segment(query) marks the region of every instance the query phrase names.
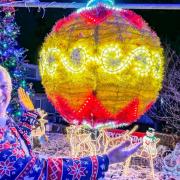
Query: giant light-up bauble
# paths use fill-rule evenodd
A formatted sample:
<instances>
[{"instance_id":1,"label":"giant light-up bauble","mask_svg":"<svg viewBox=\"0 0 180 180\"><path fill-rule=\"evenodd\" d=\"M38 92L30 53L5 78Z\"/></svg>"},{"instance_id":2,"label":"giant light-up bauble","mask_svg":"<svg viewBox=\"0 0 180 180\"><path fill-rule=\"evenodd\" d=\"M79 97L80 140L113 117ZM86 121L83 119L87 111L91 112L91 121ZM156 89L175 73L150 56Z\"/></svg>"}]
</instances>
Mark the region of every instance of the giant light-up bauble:
<instances>
[{"instance_id":1,"label":"giant light-up bauble","mask_svg":"<svg viewBox=\"0 0 180 180\"><path fill-rule=\"evenodd\" d=\"M101 5L88 9L84 9L74 13L65 18L58 21L53 28L52 32L47 36L43 44L40 54L40 61L39 63L43 86L49 99L55 107L58 112L70 123L82 124L86 123L94 127L104 126L108 124L114 125L129 124L133 122L149 108L156 99L162 83L163 73L163 49L161 48L159 39L156 34L150 28L140 16L131 11L117 9Z\"/></svg>"}]
</instances>

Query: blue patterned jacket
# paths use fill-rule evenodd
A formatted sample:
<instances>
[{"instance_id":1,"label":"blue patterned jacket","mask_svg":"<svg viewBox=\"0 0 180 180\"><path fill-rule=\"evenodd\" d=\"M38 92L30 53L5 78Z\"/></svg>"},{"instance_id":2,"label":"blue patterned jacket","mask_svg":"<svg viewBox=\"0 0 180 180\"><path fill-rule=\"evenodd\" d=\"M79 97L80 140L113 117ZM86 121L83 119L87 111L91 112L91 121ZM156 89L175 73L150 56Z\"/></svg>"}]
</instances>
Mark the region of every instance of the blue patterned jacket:
<instances>
[{"instance_id":1,"label":"blue patterned jacket","mask_svg":"<svg viewBox=\"0 0 180 180\"><path fill-rule=\"evenodd\" d=\"M52 158L50 157L46 159L38 157L33 153L30 140L30 136L33 125L37 123L37 115L31 112L27 112L22 119L21 123L16 125L10 117L7 121L7 127L0 127L0 179L7 180L42 180L46 179L53 180L90 180L103 179L105 173L108 169L109 162L107 155L95 156L80 158ZM29 154L25 152L21 142L23 140L28 148Z\"/></svg>"}]
</instances>

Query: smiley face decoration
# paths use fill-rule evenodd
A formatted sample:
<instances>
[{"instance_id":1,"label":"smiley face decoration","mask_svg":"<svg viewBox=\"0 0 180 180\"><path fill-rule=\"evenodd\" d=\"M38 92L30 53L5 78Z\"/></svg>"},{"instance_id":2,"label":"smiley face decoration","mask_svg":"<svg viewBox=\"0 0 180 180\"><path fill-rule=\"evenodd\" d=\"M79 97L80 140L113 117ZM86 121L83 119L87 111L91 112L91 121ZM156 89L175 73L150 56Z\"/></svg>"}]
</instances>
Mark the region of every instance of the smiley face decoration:
<instances>
[{"instance_id":1,"label":"smiley face decoration","mask_svg":"<svg viewBox=\"0 0 180 180\"><path fill-rule=\"evenodd\" d=\"M85 8L71 14L67 17L58 21L53 28L50 34L46 37L40 52L40 58L39 65L42 78L42 83L49 99L57 110L69 123L80 124L88 124L92 127L98 127L107 125L114 126L129 124L136 121L155 101L162 86L163 73L164 69L164 63L163 50L160 44L160 40L156 34L140 16L129 10L122 10L114 7L111 3L107 4L99 3L93 4L93 6Z\"/></svg>"}]
</instances>

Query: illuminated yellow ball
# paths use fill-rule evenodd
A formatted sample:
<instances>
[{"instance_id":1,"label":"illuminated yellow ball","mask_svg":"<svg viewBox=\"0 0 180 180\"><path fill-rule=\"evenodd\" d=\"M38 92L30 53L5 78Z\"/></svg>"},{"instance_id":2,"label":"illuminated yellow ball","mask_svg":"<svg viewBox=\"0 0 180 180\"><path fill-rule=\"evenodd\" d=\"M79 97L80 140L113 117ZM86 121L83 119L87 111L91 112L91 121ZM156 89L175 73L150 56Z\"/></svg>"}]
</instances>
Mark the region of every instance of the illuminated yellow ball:
<instances>
[{"instance_id":1,"label":"illuminated yellow ball","mask_svg":"<svg viewBox=\"0 0 180 180\"><path fill-rule=\"evenodd\" d=\"M59 20L54 27L50 34L46 37L40 52L40 57L39 66L42 79L42 83L49 99L55 107L66 120L71 123L87 123L93 126L107 125L107 123L115 125L125 124L129 124L137 120L137 118L145 112L156 99L162 86L163 73L164 69L164 62L163 51L158 37L143 20L140 16L129 10L124 10L108 8L101 5L91 9L86 9L72 14L66 18Z\"/></svg>"}]
</instances>

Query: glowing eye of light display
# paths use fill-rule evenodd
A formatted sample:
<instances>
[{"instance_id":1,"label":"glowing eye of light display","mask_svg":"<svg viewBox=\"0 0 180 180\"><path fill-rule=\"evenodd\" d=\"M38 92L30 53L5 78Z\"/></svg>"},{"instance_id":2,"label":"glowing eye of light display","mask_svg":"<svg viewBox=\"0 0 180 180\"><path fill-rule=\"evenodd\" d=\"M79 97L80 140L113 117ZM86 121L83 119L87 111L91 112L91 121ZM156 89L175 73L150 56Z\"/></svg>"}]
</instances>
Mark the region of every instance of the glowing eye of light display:
<instances>
[{"instance_id":1,"label":"glowing eye of light display","mask_svg":"<svg viewBox=\"0 0 180 180\"><path fill-rule=\"evenodd\" d=\"M81 52L83 50L79 48L75 48L72 52L71 55L71 59L73 64L75 65L79 65L83 62L81 62L82 58L84 58L85 54Z\"/></svg>"},{"instance_id":2,"label":"glowing eye of light display","mask_svg":"<svg viewBox=\"0 0 180 180\"><path fill-rule=\"evenodd\" d=\"M144 76L148 75L148 74L150 71L152 63L151 55L148 49L144 47L139 47L135 49L131 52L131 53L129 57L130 60L133 61L135 72L136 70L137 75Z\"/></svg>"},{"instance_id":3,"label":"glowing eye of light display","mask_svg":"<svg viewBox=\"0 0 180 180\"><path fill-rule=\"evenodd\" d=\"M104 71L111 73L115 73L120 71L121 70L125 68L127 63L125 62L123 62L123 57L120 46L117 44L109 44L107 45L102 47L101 54L102 63Z\"/></svg>"},{"instance_id":4,"label":"glowing eye of light display","mask_svg":"<svg viewBox=\"0 0 180 180\"><path fill-rule=\"evenodd\" d=\"M91 58L93 57L89 56L89 51L87 45L87 44L81 42L77 42L65 52L63 53L64 55L62 59L61 60L63 64L67 69L68 70L75 73L79 73L83 72L85 68L85 64L89 61L93 59Z\"/></svg>"},{"instance_id":5,"label":"glowing eye of light display","mask_svg":"<svg viewBox=\"0 0 180 180\"><path fill-rule=\"evenodd\" d=\"M68 53L68 58L66 59L68 63L69 68L74 72L79 72L83 70L84 69L84 65L86 58L86 50L85 52L84 48L78 47L77 47L70 49L70 51Z\"/></svg>"},{"instance_id":6,"label":"glowing eye of light display","mask_svg":"<svg viewBox=\"0 0 180 180\"><path fill-rule=\"evenodd\" d=\"M57 68L58 66L57 62L56 62L59 56L59 49L55 48L49 48L46 52L44 49L41 53L40 58L42 62L43 60L44 64L40 63L40 69L41 73L47 72L47 70L49 74L51 74L49 75L53 77L56 73Z\"/></svg>"}]
</instances>

